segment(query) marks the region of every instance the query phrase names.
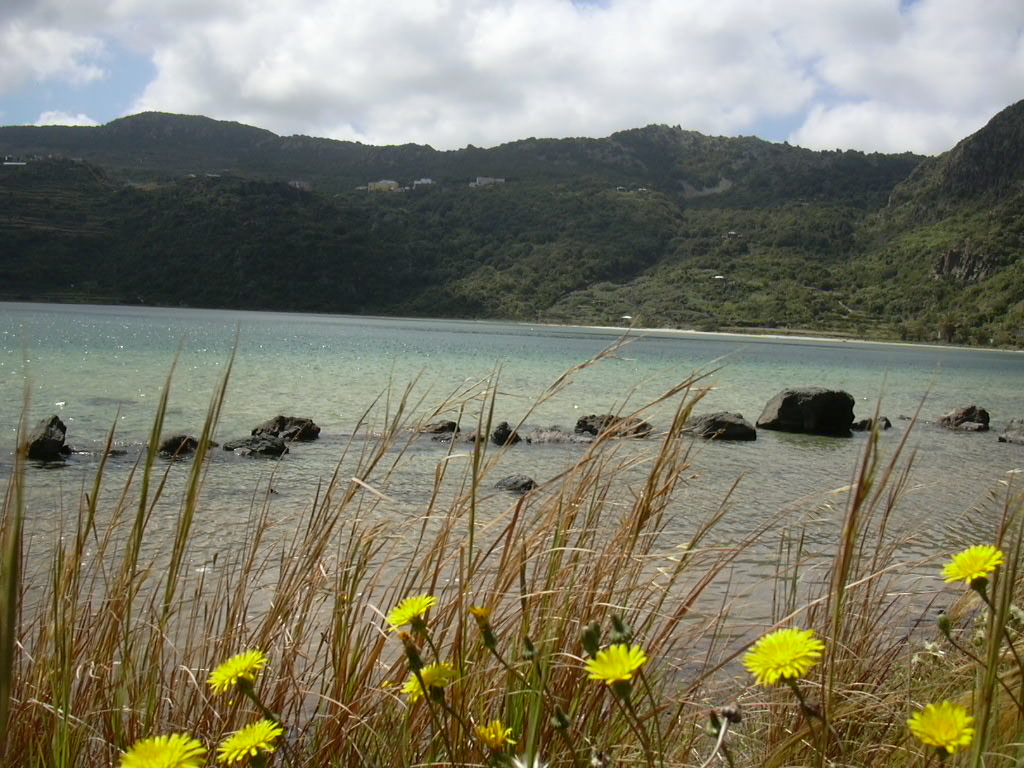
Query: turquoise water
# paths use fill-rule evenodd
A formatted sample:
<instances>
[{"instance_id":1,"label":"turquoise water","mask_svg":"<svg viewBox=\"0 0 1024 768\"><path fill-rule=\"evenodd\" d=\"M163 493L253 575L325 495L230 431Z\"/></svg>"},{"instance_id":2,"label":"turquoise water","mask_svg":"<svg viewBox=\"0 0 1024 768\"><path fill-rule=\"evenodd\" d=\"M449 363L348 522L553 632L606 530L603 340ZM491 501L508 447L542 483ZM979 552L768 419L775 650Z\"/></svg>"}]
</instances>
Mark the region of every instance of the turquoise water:
<instances>
[{"instance_id":1,"label":"turquoise water","mask_svg":"<svg viewBox=\"0 0 1024 768\"><path fill-rule=\"evenodd\" d=\"M212 394L237 348L217 440L246 436L253 426L277 414L309 416L323 428L320 441L296 446L280 463L246 459L215 450L210 463L203 519L197 521L197 567L220 546L225 525L248 518L255 487L275 487L274 512L285 527L303 519L317 483L329 479L352 435L380 429L410 384L410 413L428 419L455 418L454 408L435 410L454 395L463 405L463 425L476 422L487 381L496 382L495 420L570 428L581 415L610 412L651 400L697 371L711 372L700 384L711 389L696 411L727 409L742 412L752 423L775 392L790 386L823 386L848 390L856 399L858 417L871 416L877 406L895 425L882 438L883 452L893 451L917 409L926 422L957 406L975 403L989 409L997 432L1011 417L1024 417L1024 355L1010 352L671 332L631 333L632 341L609 358L576 373L562 391L530 412L531 403L568 369L591 359L623 336L621 330L561 328L515 324L146 308L0 304L0 383L3 435L0 465L9 466L26 395L30 424L55 413L68 425L68 443L80 451L61 467L30 466L27 480L34 505L29 533L43 540L61 532L62 518L89 482L108 432L125 453L108 468L112 476L129 473L145 444L163 386L170 379L170 405L164 433L199 432ZM728 546L780 511L803 523L809 549L825 552L834 545L845 497L832 491L849 484L867 437L832 439L760 431L757 442L697 444L688 481L675 508L680 533L721 501L730 485L742 478L729 504L731 512L715 534L719 543ZM1024 463L1024 447L998 443L994 434L956 434L923 422L908 436L908 452L917 451L908 494L899 507L899 524L908 537L906 556L915 558L991 534L996 511L986 499ZM447 447L422 439L408 449L400 467L379 482L391 500L377 512L399 523L419 517ZM581 445L522 445L503 454L500 474L524 471L542 482L571 465L585 450ZM775 562L776 543L753 549L737 567L752 573ZM656 428L666 426L677 398L645 415ZM170 529L177 507L168 505L166 521L153 523ZM507 507L510 498L495 492L492 509Z\"/></svg>"}]
</instances>

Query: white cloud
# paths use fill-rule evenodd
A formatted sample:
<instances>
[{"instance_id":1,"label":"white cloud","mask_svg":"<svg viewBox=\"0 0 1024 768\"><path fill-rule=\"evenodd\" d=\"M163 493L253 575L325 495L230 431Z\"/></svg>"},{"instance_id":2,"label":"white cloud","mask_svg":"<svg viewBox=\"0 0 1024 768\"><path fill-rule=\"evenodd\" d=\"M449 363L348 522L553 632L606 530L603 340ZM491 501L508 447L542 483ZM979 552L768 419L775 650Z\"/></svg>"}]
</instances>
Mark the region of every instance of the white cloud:
<instances>
[{"instance_id":1,"label":"white cloud","mask_svg":"<svg viewBox=\"0 0 1024 768\"><path fill-rule=\"evenodd\" d=\"M15 85L31 80L42 81L49 79L60 78L79 84L91 82L104 77L106 73L96 62L96 58L102 55L104 48L102 41L96 37L52 28L36 27L16 21L0 26L0 51L5 52L0 58L0 93Z\"/></svg>"},{"instance_id":2,"label":"white cloud","mask_svg":"<svg viewBox=\"0 0 1024 768\"><path fill-rule=\"evenodd\" d=\"M56 125L71 126L94 126L99 123L83 113L78 113L74 114L58 111L46 111L41 114L34 124L38 126Z\"/></svg>"},{"instance_id":3,"label":"white cloud","mask_svg":"<svg viewBox=\"0 0 1024 768\"><path fill-rule=\"evenodd\" d=\"M106 75L105 50L115 45L152 57L157 75L134 100L132 111L155 109L244 121L285 134L300 133L383 143L421 142L441 148L493 144L530 136L604 135L615 130L661 121L712 134L751 134L767 119L799 123L789 139L810 146L940 152L1024 94L1024 2L1010 0L920 0L902 12L898 0L606 0L596 3L566 0L266 0L39 0L10 0L0 15L0 88L50 78L89 83Z\"/></svg>"}]
</instances>

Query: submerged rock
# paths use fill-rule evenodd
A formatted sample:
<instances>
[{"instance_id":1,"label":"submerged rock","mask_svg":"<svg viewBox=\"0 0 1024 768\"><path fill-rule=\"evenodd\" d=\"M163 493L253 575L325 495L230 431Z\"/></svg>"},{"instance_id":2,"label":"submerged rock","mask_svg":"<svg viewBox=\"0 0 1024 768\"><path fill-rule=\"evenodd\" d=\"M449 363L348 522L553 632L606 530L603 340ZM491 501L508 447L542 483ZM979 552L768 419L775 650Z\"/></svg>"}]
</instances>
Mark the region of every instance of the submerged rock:
<instances>
[{"instance_id":1,"label":"submerged rock","mask_svg":"<svg viewBox=\"0 0 1024 768\"><path fill-rule=\"evenodd\" d=\"M415 431L426 434L442 435L454 433L458 433L461 429L456 421L441 421L428 424L421 427Z\"/></svg>"},{"instance_id":2,"label":"submerged rock","mask_svg":"<svg viewBox=\"0 0 1024 768\"><path fill-rule=\"evenodd\" d=\"M532 478L527 475L519 473L507 476L498 481L495 485L496 488L522 494L531 490L538 485Z\"/></svg>"},{"instance_id":3,"label":"submerged rock","mask_svg":"<svg viewBox=\"0 0 1024 768\"><path fill-rule=\"evenodd\" d=\"M1024 419L1012 419L998 436L998 441L1024 445Z\"/></svg>"},{"instance_id":4,"label":"submerged rock","mask_svg":"<svg viewBox=\"0 0 1024 768\"><path fill-rule=\"evenodd\" d=\"M974 432L985 431L989 430L990 418L988 411L975 405L957 408L940 417L938 421L938 425L951 429Z\"/></svg>"},{"instance_id":5,"label":"submerged rock","mask_svg":"<svg viewBox=\"0 0 1024 768\"><path fill-rule=\"evenodd\" d=\"M184 434L178 434L167 438L161 442L159 449L159 453L166 457L183 457L195 453L199 446L199 440L193 436ZM210 440L206 448L216 447L220 444Z\"/></svg>"},{"instance_id":6,"label":"submerged rock","mask_svg":"<svg viewBox=\"0 0 1024 768\"><path fill-rule=\"evenodd\" d=\"M522 441L520 436L508 423L502 420L491 433L491 439L494 444L499 446L514 445Z\"/></svg>"},{"instance_id":7,"label":"submerged rock","mask_svg":"<svg viewBox=\"0 0 1024 768\"><path fill-rule=\"evenodd\" d=\"M42 420L29 435L25 445L25 452L28 459L41 461L62 461L73 451L65 443L67 428L58 416L54 415L46 419Z\"/></svg>"},{"instance_id":8,"label":"submerged rock","mask_svg":"<svg viewBox=\"0 0 1024 768\"><path fill-rule=\"evenodd\" d=\"M788 389L781 391L767 403L756 424L757 428L797 433L850 437L853 420L854 399L848 392L815 387Z\"/></svg>"},{"instance_id":9,"label":"submerged rock","mask_svg":"<svg viewBox=\"0 0 1024 768\"><path fill-rule=\"evenodd\" d=\"M606 414L600 415L592 414L579 419L575 426L574 431L579 434L590 434L596 436L609 432L616 437L640 438L647 437L653 429L650 424L636 417L629 417L621 418L612 414Z\"/></svg>"},{"instance_id":10,"label":"submerged rock","mask_svg":"<svg viewBox=\"0 0 1024 768\"><path fill-rule=\"evenodd\" d=\"M162 456L181 457L193 454L199 445L198 439L192 436L183 434L179 434L167 438L160 443L159 452Z\"/></svg>"},{"instance_id":11,"label":"submerged rock","mask_svg":"<svg viewBox=\"0 0 1024 768\"><path fill-rule=\"evenodd\" d=\"M721 411L695 417L686 425L685 430L705 439L733 440L742 441L754 441L757 437L756 430L741 414Z\"/></svg>"},{"instance_id":12,"label":"submerged rock","mask_svg":"<svg viewBox=\"0 0 1024 768\"><path fill-rule=\"evenodd\" d=\"M267 434L260 434L250 437L226 442L223 447L225 451L232 451L241 456L252 456L277 457L290 452L283 438Z\"/></svg>"},{"instance_id":13,"label":"submerged rock","mask_svg":"<svg viewBox=\"0 0 1024 768\"><path fill-rule=\"evenodd\" d=\"M854 422L851 426L852 431L869 431L874 428L875 418L866 418ZM878 418L879 430L888 430L893 426L887 417L883 416Z\"/></svg>"},{"instance_id":14,"label":"submerged rock","mask_svg":"<svg viewBox=\"0 0 1024 768\"><path fill-rule=\"evenodd\" d=\"M571 443L591 443L594 439L594 435L587 433L579 433L569 432L557 426L533 428L523 436L526 443L548 444Z\"/></svg>"},{"instance_id":15,"label":"submerged rock","mask_svg":"<svg viewBox=\"0 0 1024 768\"><path fill-rule=\"evenodd\" d=\"M255 427L251 432L252 436L267 435L281 438L286 441L311 441L318 438L321 428L308 418L302 417L288 417L280 415Z\"/></svg>"}]
</instances>

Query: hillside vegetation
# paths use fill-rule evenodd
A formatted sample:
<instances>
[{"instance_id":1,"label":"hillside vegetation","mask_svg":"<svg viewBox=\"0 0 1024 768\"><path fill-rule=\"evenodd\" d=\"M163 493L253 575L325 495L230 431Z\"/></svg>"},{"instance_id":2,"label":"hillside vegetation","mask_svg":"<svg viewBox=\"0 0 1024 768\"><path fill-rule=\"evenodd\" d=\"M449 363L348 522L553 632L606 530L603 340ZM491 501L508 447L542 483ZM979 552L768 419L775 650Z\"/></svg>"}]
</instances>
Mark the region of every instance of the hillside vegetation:
<instances>
[{"instance_id":1,"label":"hillside vegetation","mask_svg":"<svg viewBox=\"0 0 1024 768\"><path fill-rule=\"evenodd\" d=\"M439 151L420 145L384 147L298 136L280 137L262 129L200 117L145 113L97 127L0 127L0 153L26 164L0 166L0 298L351 313L391 314L607 324L629 315L642 325L707 329L786 329L965 343L1017 345L1024 309L1019 290L1024 229L1024 101L997 115L988 126L939 157L813 151L751 138L709 137L677 127L649 126L598 139L526 139L497 147ZM392 178L405 190L367 191L366 184ZM504 178L504 183L472 185L478 177Z\"/></svg>"}]
</instances>

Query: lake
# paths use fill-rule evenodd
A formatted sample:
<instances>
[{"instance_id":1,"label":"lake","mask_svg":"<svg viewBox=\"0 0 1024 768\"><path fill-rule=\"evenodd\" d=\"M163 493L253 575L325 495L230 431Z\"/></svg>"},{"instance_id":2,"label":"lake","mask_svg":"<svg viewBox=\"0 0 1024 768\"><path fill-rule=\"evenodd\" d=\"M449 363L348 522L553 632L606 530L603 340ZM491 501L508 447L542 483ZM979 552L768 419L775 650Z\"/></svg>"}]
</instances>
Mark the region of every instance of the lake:
<instances>
[{"instance_id":1,"label":"lake","mask_svg":"<svg viewBox=\"0 0 1024 768\"><path fill-rule=\"evenodd\" d=\"M494 420L571 429L579 416L630 410L658 397L696 371L708 372L699 385L710 389L695 411L734 410L754 423L766 402L779 390L799 385L845 389L855 397L857 418L885 413L894 426L880 437L883 454L891 453L905 436L915 411L928 423L954 407L976 404L991 412L994 431L980 434L954 433L923 422L911 431L904 456L916 451L908 492L898 508L906 558L918 558L991 538L997 507L988 499L1024 462L1024 446L998 443L995 435L1011 418L1024 416L1024 354L1004 351L661 331L629 332L630 342L606 359L577 372L560 392L530 410L537 399L565 370L590 360L625 335L623 330L483 322L76 305L0 304L0 387L5 441L0 459L5 478L16 445L17 425L28 398L28 425L56 413L68 427L67 442L78 451L65 464L28 467L28 533L37 549L56 536L92 478L109 432L123 454L111 460L108 486L131 471L147 442L161 390L171 381L165 434L199 432L216 386L236 350L216 440L244 437L259 423L278 414L310 417L323 429L317 442L296 445L280 462L243 458L215 449L209 462L202 518L196 521L193 566L201 568L226 546L224 531L249 517L257 489L274 487L273 511L283 531L298 524L309 510L318 484L327 482L354 441L370 441L392 415L407 388L411 417L432 420L459 416L446 402L461 401L463 428L474 426L493 386ZM727 546L773 515L785 513L805 527L807 548L824 552L834 545L845 496L833 492L849 484L868 436L839 439L759 431L756 443L695 443L687 481L674 507L680 531L718 505L731 485L740 479L715 540ZM439 463L446 460L449 446L423 438L412 441L377 487L388 499L378 513L400 525L421 516ZM498 475L524 472L542 483L575 462L587 447L574 444L519 444L501 455ZM778 545L765 542L736 565L748 576L772 568ZM679 397L644 413L656 430L666 427ZM486 504L492 515L514 503L514 497L496 490ZM171 529L178 505L166 504L153 527ZM186 473L186 463L170 469L171 484Z\"/></svg>"}]
</instances>

